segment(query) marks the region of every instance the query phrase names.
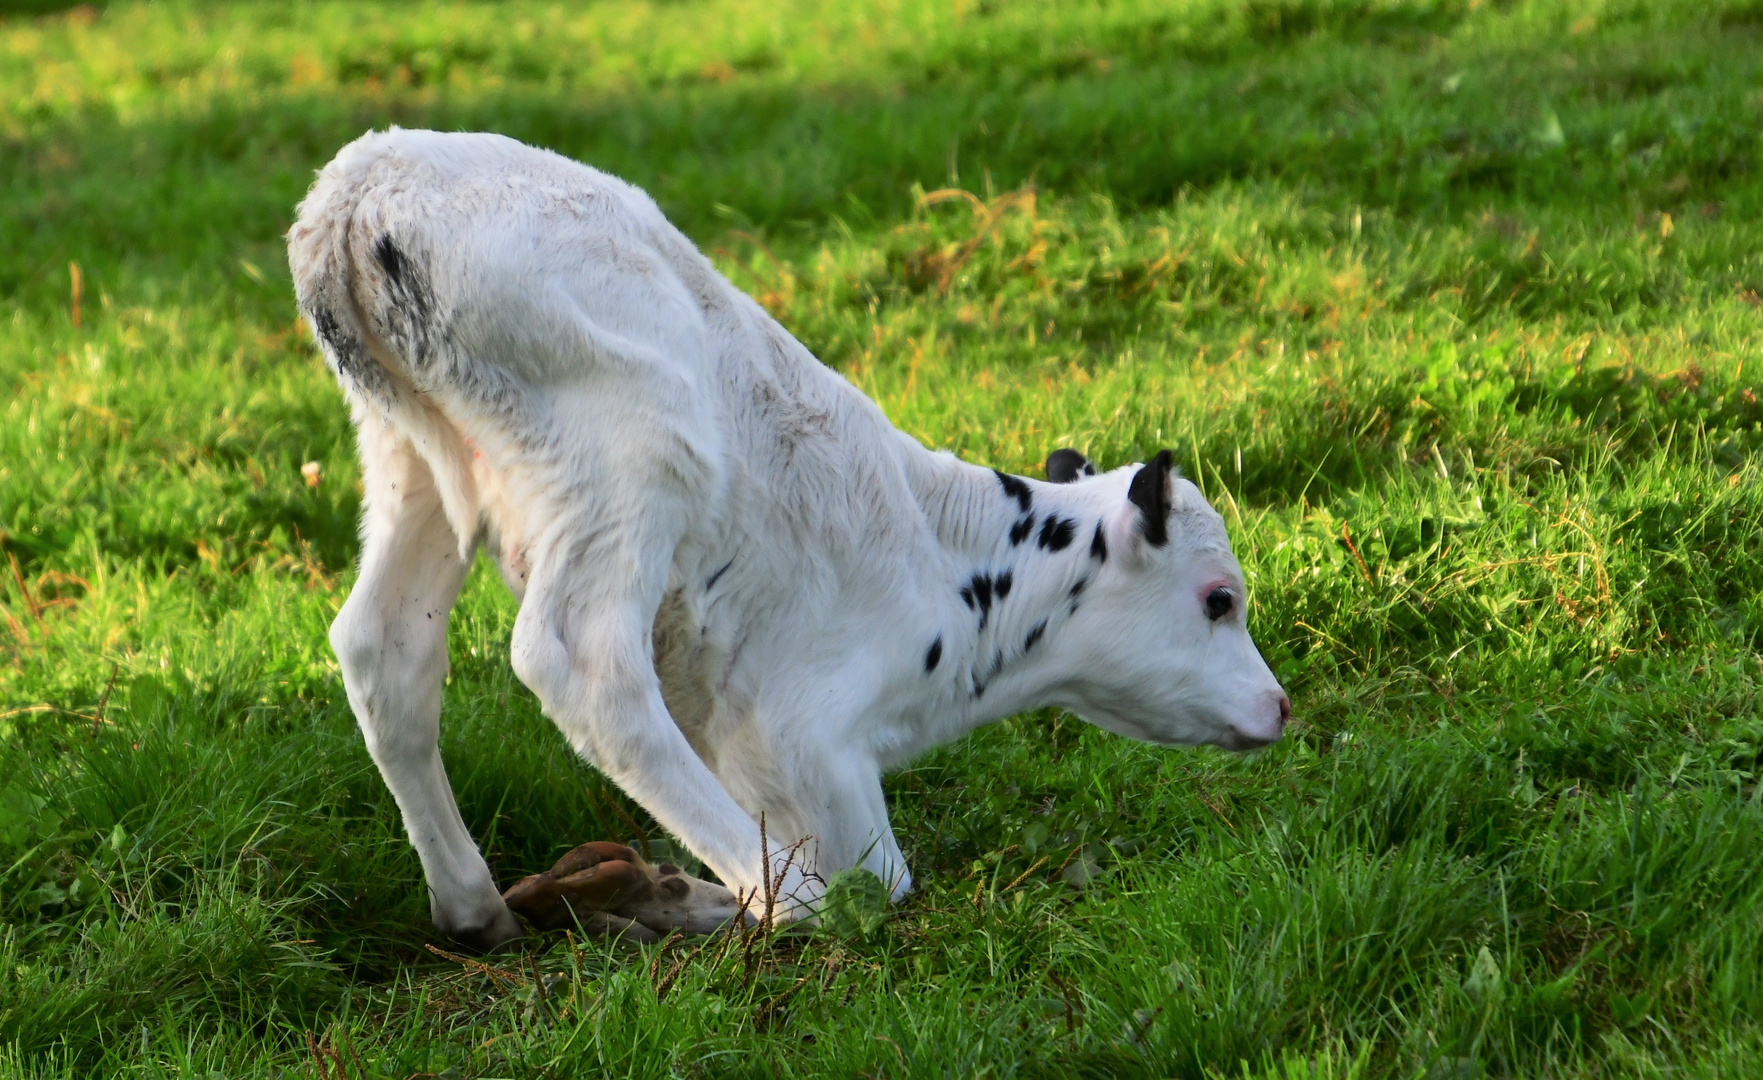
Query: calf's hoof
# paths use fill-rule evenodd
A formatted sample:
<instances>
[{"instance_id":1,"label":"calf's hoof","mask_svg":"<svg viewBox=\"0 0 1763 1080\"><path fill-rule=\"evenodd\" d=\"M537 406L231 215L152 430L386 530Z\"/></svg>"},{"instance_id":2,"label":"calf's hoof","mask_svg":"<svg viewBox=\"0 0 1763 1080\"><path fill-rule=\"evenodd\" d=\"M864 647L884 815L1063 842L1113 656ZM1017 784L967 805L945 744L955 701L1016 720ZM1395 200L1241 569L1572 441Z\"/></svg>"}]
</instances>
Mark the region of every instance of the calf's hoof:
<instances>
[{"instance_id":1,"label":"calf's hoof","mask_svg":"<svg viewBox=\"0 0 1763 1080\"><path fill-rule=\"evenodd\" d=\"M537 929L580 928L586 932L641 942L655 941L676 930L692 935L711 932L740 912L735 896L724 887L688 875L672 864L651 864L627 846L602 841L583 844L565 854L550 870L521 879L504 893L505 904Z\"/></svg>"},{"instance_id":2,"label":"calf's hoof","mask_svg":"<svg viewBox=\"0 0 1763 1080\"><path fill-rule=\"evenodd\" d=\"M505 904L487 920L474 925L445 921L437 914L435 921L437 929L464 948L479 953L498 951L520 940L524 933L519 921Z\"/></svg>"}]
</instances>

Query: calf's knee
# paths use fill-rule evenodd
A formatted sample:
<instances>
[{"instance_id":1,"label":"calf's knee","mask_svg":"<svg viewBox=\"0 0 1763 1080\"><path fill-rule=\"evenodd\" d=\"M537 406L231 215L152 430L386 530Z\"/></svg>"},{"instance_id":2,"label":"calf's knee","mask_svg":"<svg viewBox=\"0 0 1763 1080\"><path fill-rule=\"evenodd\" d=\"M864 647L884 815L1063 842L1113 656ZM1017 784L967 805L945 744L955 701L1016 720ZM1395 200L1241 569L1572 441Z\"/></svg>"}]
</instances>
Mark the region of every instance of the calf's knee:
<instances>
[{"instance_id":1,"label":"calf's knee","mask_svg":"<svg viewBox=\"0 0 1763 1080\"><path fill-rule=\"evenodd\" d=\"M329 639L338 660L343 680L370 750L377 760L384 754L400 755L434 748L442 688L447 667L443 629L438 635L404 631L396 648L387 644L398 630L371 613L346 603L331 627Z\"/></svg>"},{"instance_id":2,"label":"calf's knee","mask_svg":"<svg viewBox=\"0 0 1763 1080\"><path fill-rule=\"evenodd\" d=\"M377 660L380 642L383 638L383 627L375 625L380 621L366 618L352 596L344 604L329 628L328 638L346 681L355 673L370 670Z\"/></svg>"}]
</instances>

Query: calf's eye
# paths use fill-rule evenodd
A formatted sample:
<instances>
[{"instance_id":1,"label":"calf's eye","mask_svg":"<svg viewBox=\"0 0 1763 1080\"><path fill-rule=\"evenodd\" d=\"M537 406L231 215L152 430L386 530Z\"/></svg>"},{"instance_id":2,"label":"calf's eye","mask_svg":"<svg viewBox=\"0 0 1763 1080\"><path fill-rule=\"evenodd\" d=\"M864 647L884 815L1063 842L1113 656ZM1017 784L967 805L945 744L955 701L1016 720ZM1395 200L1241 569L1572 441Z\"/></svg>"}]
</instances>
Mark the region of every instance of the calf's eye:
<instances>
[{"instance_id":1,"label":"calf's eye","mask_svg":"<svg viewBox=\"0 0 1763 1080\"><path fill-rule=\"evenodd\" d=\"M1231 613L1233 606L1233 596L1227 588L1220 587L1213 590L1209 593L1205 601L1207 615L1210 621L1216 621Z\"/></svg>"}]
</instances>

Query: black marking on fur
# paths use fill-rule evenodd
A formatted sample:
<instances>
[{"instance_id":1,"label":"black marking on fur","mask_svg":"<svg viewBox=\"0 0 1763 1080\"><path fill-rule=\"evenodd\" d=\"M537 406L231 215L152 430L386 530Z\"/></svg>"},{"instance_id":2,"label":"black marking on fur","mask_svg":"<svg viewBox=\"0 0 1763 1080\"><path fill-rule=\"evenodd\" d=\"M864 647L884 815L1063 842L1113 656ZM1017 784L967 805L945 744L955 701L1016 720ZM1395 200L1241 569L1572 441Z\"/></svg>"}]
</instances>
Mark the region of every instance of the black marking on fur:
<instances>
[{"instance_id":1,"label":"black marking on fur","mask_svg":"<svg viewBox=\"0 0 1763 1080\"><path fill-rule=\"evenodd\" d=\"M732 558L718 569L706 580L704 588L708 592L732 565L733 559Z\"/></svg>"},{"instance_id":2,"label":"black marking on fur","mask_svg":"<svg viewBox=\"0 0 1763 1080\"><path fill-rule=\"evenodd\" d=\"M976 609L980 612L979 629L983 631L988 623L989 615L995 596L994 590L995 584L993 577L983 573L975 573L960 590L961 597L970 609Z\"/></svg>"},{"instance_id":3,"label":"black marking on fur","mask_svg":"<svg viewBox=\"0 0 1763 1080\"><path fill-rule=\"evenodd\" d=\"M1032 509L1033 503L1031 490L1021 478L995 470L994 471L1005 493L1016 500L1022 513L1026 514Z\"/></svg>"},{"instance_id":4,"label":"black marking on fur","mask_svg":"<svg viewBox=\"0 0 1763 1080\"><path fill-rule=\"evenodd\" d=\"M316 335L327 348L328 355L339 377L366 391L382 397L385 387L384 373L369 355L363 343L351 328L341 324L329 306L315 301L309 311Z\"/></svg>"},{"instance_id":5,"label":"black marking on fur","mask_svg":"<svg viewBox=\"0 0 1763 1080\"><path fill-rule=\"evenodd\" d=\"M988 575L975 573L968 586L982 615L982 627L984 622L984 618L990 611L993 601L993 581Z\"/></svg>"},{"instance_id":6,"label":"black marking on fur","mask_svg":"<svg viewBox=\"0 0 1763 1080\"><path fill-rule=\"evenodd\" d=\"M311 314L317 335L324 344L329 345L340 361L351 346L356 344L345 335L335 316L328 307L321 304L313 307Z\"/></svg>"},{"instance_id":7,"label":"black marking on fur","mask_svg":"<svg viewBox=\"0 0 1763 1080\"><path fill-rule=\"evenodd\" d=\"M1023 648L1025 653L1032 649L1043 637L1047 628L1047 622L1044 618L1032 628L1027 634Z\"/></svg>"},{"instance_id":8,"label":"black marking on fur","mask_svg":"<svg viewBox=\"0 0 1763 1080\"><path fill-rule=\"evenodd\" d=\"M1090 556L1103 563L1107 562L1108 550L1102 523L1098 521L1090 547Z\"/></svg>"},{"instance_id":9,"label":"black marking on fur","mask_svg":"<svg viewBox=\"0 0 1763 1080\"><path fill-rule=\"evenodd\" d=\"M938 665L941 658L943 646L940 634L933 642L926 654L924 662L924 669L926 673L932 672Z\"/></svg>"},{"instance_id":10,"label":"black marking on fur","mask_svg":"<svg viewBox=\"0 0 1763 1080\"><path fill-rule=\"evenodd\" d=\"M1014 523L1008 534L1011 546L1018 546L1033 531L1035 523L1034 514L1027 514Z\"/></svg>"},{"instance_id":11,"label":"black marking on fur","mask_svg":"<svg viewBox=\"0 0 1763 1080\"><path fill-rule=\"evenodd\" d=\"M1013 584L1013 570L1006 569L996 576L994 583L994 590L996 598L1001 601L1008 596Z\"/></svg>"},{"instance_id":12,"label":"black marking on fur","mask_svg":"<svg viewBox=\"0 0 1763 1080\"><path fill-rule=\"evenodd\" d=\"M1080 578L1077 582L1073 584L1069 591L1068 596L1074 600L1083 593L1087 586L1088 582L1088 578Z\"/></svg>"},{"instance_id":13,"label":"black marking on fur","mask_svg":"<svg viewBox=\"0 0 1763 1080\"><path fill-rule=\"evenodd\" d=\"M389 234L381 234L373 243L372 254L386 275L386 304L384 333L388 343L418 372L429 367L436 358L439 342L445 337L444 328L438 325L433 293L423 268L400 249Z\"/></svg>"},{"instance_id":14,"label":"black marking on fur","mask_svg":"<svg viewBox=\"0 0 1763 1080\"><path fill-rule=\"evenodd\" d=\"M1140 468L1129 484L1128 499L1141 510L1140 527L1146 542L1155 548L1168 543L1168 521L1170 514L1169 487L1172 464L1172 452L1165 449L1159 451L1152 462Z\"/></svg>"},{"instance_id":15,"label":"black marking on fur","mask_svg":"<svg viewBox=\"0 0 1763 1080\"><path fill-rule=\"evenodd\" d=\"M408 263L404 255L393 242L389 234L382 234L375 242L373 250L376 259L384 270L393 285L401 288L405 286L405 275Z\"/></svg>"},{"instance_id":16,"label":"black marking on fur","mask_svg":"<svg viewBox=\"0 0 1763 1080\"><path fill-rule=\"evenodd\" d=\"M1075 535L1075 523L1072 519L1049 516L1043 525L1038 538L1038 544L1044 550L1059 551L1069 546Z\"/></svg>"},{"instance_id":17,"label":"black marking on fur","mask_svg":"<svg viewBox=\"0 0 1763 1080\"><path fill-rule=\"evenodd\" d=\"M987 675L988 682L1000 672L1004 665L1005 659L1001 649L995 652L993 661Z\"/></svg>"},{"instance_id":18,"label":"black marking on fur","mask_svg":"<svg viewBox=\"0 0 1763 1080\"><path fill-rule=\"evenodd\" d=\"M1074 599L1069 603L1068 615L1075 615L1080 606L1080 602Z\"/></svg>"}]
</instances>

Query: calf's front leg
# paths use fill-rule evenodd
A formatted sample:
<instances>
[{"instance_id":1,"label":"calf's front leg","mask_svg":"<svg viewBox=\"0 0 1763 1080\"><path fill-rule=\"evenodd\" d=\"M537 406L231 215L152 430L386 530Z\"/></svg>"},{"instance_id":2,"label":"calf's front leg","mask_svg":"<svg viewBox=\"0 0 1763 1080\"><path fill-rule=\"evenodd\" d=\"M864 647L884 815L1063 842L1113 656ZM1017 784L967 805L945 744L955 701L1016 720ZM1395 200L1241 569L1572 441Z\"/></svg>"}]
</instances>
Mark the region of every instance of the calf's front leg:
<instances>
[{"instance_id":1,"label":"calf's front leg","mask_svg":"<svg viewBox=\"0 0 1763 1080\"><path fill-rule=\"evenodd\" d=\"M794 831L813 835L813 867L828 880L836 871L861 867L878 876L889 891L889 900L901 900L911 889L911 876L887 815L887 797L881 793L881 770L872 756L858 747L826 745L815 752L800 748L790 777L778 777L784 785L793 781L793 808L779 807L776 817L800 820Z\"/></svg>"},{"instance_id":2,"label":"calf's front leg","mask_svg":"<svg viewBox=\"0 0 1763 1080\"><path fill-rule=\"evenodd\" d=\"M573 538L536 558L510 646L515 671L578 752L642 806L701 859L738 895L749 915L762 916L769 902L776 921L791 921L809 914L824 887L801 866L795 838L770 829L762 844L761 829L697 755L667 710L652 657L652 630L678 535L668 528L664 500L650 489L647 502L626 515L602 505L600 522L622 522L622 526L557 530Z\"/></svg>"},{"instance_id":3,"label":"calf's front leg","mask_svg":"<svg viewBox=\"0 0 1763 1080\"><path fill-rule=\"evenodd\" d=\"M910 890L912 877L890 825L878 764L862 747L801 738L802 733L819 729L846 730L822 716L799 723L777 725L784 734L770 747L725 747L718 757L718 771L728 788L754 812L762 812L780 835L809 838L799 852L805 868L815 878L829 881L835 872L859 866L872 871L887 886L891 899L898 901Z\"/></svg>"}]
</instances>

